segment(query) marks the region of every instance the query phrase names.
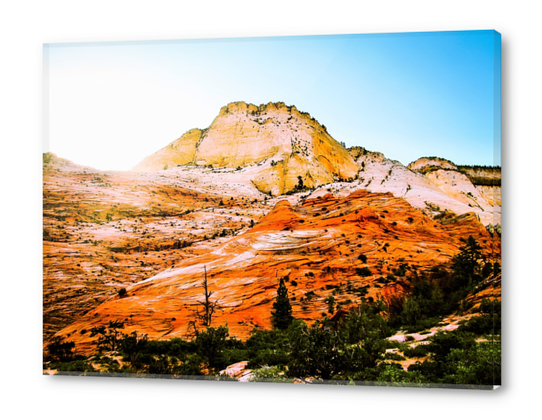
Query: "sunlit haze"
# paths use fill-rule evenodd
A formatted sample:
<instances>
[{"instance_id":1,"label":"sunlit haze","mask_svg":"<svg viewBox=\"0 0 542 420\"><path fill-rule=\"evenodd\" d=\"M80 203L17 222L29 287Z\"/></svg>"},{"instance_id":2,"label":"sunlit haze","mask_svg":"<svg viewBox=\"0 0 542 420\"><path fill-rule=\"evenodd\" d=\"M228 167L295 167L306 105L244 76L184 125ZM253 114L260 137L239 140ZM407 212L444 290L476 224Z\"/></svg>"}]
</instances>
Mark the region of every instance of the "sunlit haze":
<instances>
[{"instance_id":1,"label":"sunlit haze","mask_svg":"<svg viewBox=\"0 0 542 420\"><path fill-rule=\"evenodd\" d=\"M128 170L149 155L173 141L192 128L207 128L223 106L236 101L258 104L280 101L309 113L321 123L335 139L349 146L359 145L406 164L422 156L440 156L459 164L500 165L500 35L493 31L462 31L425 33L288 37L77 44L48 44L44 46L45 66L48 96L48 150L64 158L103 170Z\"/></svg>"}]
</instances>

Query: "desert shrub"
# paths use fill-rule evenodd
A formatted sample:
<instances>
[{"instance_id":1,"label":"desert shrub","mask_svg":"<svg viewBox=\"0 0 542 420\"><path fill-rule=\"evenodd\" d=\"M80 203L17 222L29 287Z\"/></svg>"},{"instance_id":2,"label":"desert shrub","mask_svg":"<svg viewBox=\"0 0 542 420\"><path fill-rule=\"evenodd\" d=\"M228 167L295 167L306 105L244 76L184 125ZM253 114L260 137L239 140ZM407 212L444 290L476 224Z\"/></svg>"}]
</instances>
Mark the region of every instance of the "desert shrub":
<instances>
[{"instance_id":1,"label":"desert shrub","mask_svg":"<svg viewBox=\"0 0 542 420\"><path fill-rule=\"evenodd\" d=\"M429 346L429 360L422 363L417 363L409 367L409 372L418 372L426 378L427 382L455 384L480 385L489 385L500 384L501 376L501 342L486 342L476 343L470 334L457 330L452 332L437 334Z\"/></svg>"},{"instance_id":2,"label":"desert shrub","mask_svg":"<svg viewBox=\"0 0 542 420\"><path fill-rule=\"evenodd\" d=\"M226 345L226 341L229 334L228 328L224 326L218 327L210 327L206 330L199 333L196 338L197 354L205 360L211 368L221 369L225 367L225 360L223 352Z\"/></svg>"},{"instance_id":3,"label":"desert shrub","mask_svg":"<svg viewBox=\"0 0 542 420\"><path fill-rule=\"evenodd\" d=\"M417 297L411 296L404 301L402 309L402 318L403 325L416 325L419 320L421 319L422 315L422 311L420 301Z\"/></svg>"},{"instance_id":4,"label":"desert shrub","mask_svg":"<svg viewBox=\"0 0 542 420\"><path fill-rule=\"evenodd\" d=\"M501 385L501 342L482 342L465 349L452 349L447 358L448 365L453 366L452 372L445 376L443 380L450 383L478 385Z\"/></svg>"},{"instance_id":5,"label":"desert shrub","mask_svg":"<svg viewBox=\"0 0 542 420\"><path fill-rule=\"evenodd\" d=\"M310 301L316 297L317 296L315 292L311 290L311 291L305 293L305 299L306 301Z\"/></svg>"},{"instance_id":6,"label":"desert shrub","mask_svg":"<svg viewBox=\"0 0 542 420\"><path fill-rule=\"evenodd\" d=\"M119 321L109 321L107 326L96 327L92 327L90 337L98 336L97 345L99 350L108 350L113 351L117 350L118 345L119 341L122 337L122 333L120 330L124 328L124 323Z\"/></svg>"},{"instance_id":7,"label":"desert shrub","mask_svg":"<svg viewBox=\"0 0 542 420\"><path fill-rule=\"evenodd\" d=\"M492 335L494 334L501 335L501 302L497 300L483 299L479 309L481 316L474 317L465 322L461 323L461 331L471 332L477 335Z\"/></svg>"},{"instance_id":8,"label":"desert shrub","mask_svg":"<svg viewBox=\"0 0 542 420\"><path fill-rule=\"evenodd\" d=\"M399 268L396 268L392 269L393 274L398 277L402 277L405 276L407 271L409 267L409 265L405 263L401 263L403 264L400 264Z\"/></svg>"},{"instance_id":9,"label":"desert shrub","mask_svg":"<svg viewBox=\"0 0 542 420\"><path fill-rule=\"evenodd\" d=\"M73 350L75 346L74 342L65 342L60 336L54 336L46 348L49 359L58 361L62 362L66 362L72 360L74 356Z\"/></svg>"},{"instance_id":10,"label":"desert shrub","mask_svg":"<svg viewBox=\"0 0 542 420\"><path fill-rule=\"evenodd\" d=\"M249 363L247 368L259 368L263 366L286 365L288 362L288 345L287 332L279 330L253 330L251 337L245 342Z\"/></svg>"},{"instance_id":11,"label":"desert shrub","mask_svg":"<svg viewBox=\"0 0 542 420\"><path fill-rule=\"evenodd\" d=\"M76 361L63 362L59 363L56 368L60 372L93 372L96 370L85 360L74 360Z\"/></svg>"},{"instance_id":12,"label":"desert shrub","mask_svg":"<svg viewBox=\"0 0 542 420\"><path fill-rule=\"evenodd\" d=\"M403 351L404 356L411 358L426 357L429 352L427 345L418 345L418 346L411 348L409 348Z\"/></svg>"},{"instance_id":13,"label":"desert shrub","mask_svg":"<svg viewBox=\"0 0 542 420\"><path fill-rule=\"evenodd\" d=\"M381 276L379 277L374 281L377 283L382 284L386 284L390 282L385 278L386 277Z\"/></svg>"},{"instance_id":14,"label":"desert shrub","mask_svg":"<svg viewBox=\"0 0 542 420\"><path fill-rule=\"evenodd\" d=\"M52 162L53 162L53 154L50 152L45 152L47 153L43 153L43 162L44 164L48 164Z\"/></svg>"},{"instance_id":15,"label":"desert shrub","mask_svg":"<svg viewBox=\"0 0 542 420\"><path fill-rule=\"evenodd\" d=\"M363 304L348 313L343 322L338 324L338 329L328 318L316 322L309 328L304 322L296 321L288 332L290 351L289 375L305 377L312 376L324 379L342 379L353 378L363 380L376 376L374 372L379 361L384 360L386 347L388 342L385 338L392 333L381 313L384 307L382 303L378 302L373 304Z\"/></svg>"},{"instance_id":16,"label":"desert shrub","mask_svg":"<svg viewBox=\"0 0 542 420\"><path fill-rule=\"evenodd\" d=\"M458 330L443 332L436 333L431 339L431 343L427 345L428 350L432 353L432 358L437 361L441 361L446 358L452 349L467 349L471 347L476 343L472 334Z\"/></svg>"},{"instance_id":17,"label":"desert shrub","mask_svg":"<svg viewBox=\"0 0 542 420\"><path fill-rule=\"evenodd\" d=\"M227 366L238 362L243 361L248 359L248 350L244 349L236 348L226 348L223 352L224 358L224 362L225 366Z\"/></svg>"},{"instance_id":18,"label":"desert shrub","mask_svg":"<svg viewBox=\"0 0 542 420\"><path fill-rule=\"evenodd\" d=\"M310 329L305 323L296 320L289 332L290 355L291 359L288 366L290 375L301 377L313 376L325 379L331 379L332 376L339 372L342 364L342 353L339 348L340 346L340 340L339 333L330 326L316 322Z\"/></svg>"},{"instance_id":19,"label":"desert shrub","mask_svg":"<svg viewBox=\"0 0 542 420\"><path fill-rule=\"evenodd\" d=\"M194 354L187 357L179 366L174 369L174 373L183 376L198 376L203 375L201 368L205 362L204 358L197 354Z\"/></svg>"},{"instance_id":20,"label":"desert shrub","mask_svg":"<svg viewBox=\"0 0 542 420\"><path fill-rule=\"evenodd\" d=\"M379 367L378 377L376 379L377 382L386 382L395 384L404 383L424 383L425 381L423 375L419 372L415 372L405 371L399 364L395 363L382 363Z\"/></svg>"},{"instance_id":21,"label":"desert shrub","mask_svg":"<svg viewBox=\"0 0 542 420\"><path fill-rule=\"evenodd\" d=\"M356 288L352 288L353 292L361 299L364 299L368 292L369 286L363 286Z\"/></svg>"},{"instance_id":22,"label":"desert shrub","mask_svg":"<svg viewBox=\"0 0 542 420\"><path fill-rule=\"evenodd\" d=\"M291 382L294 380L288 377L284 374L286 373L284 368L280 366L264 366L264 367L257 369L252 370L252 378L248 380L251 382L260 381L283 382Z\"/></svg>"},{"instance_id":23,"label":"desert shrub","mask_svg":"<svg viewBox=\"0 0 542 420\"><path fill-rule=\"evenodd\" d=\"M197 352L197 347L195 341L186 341L180 338L174 338L170 340L152 340L148 341L145 347L145 353L152 355L160 355L164 354L177 357L183 360L188 354Z\"/></svg>"},{"instance_id":24,"label":"desert shrub","mask_svg":"<svg viewBox=\"0 0 542 420\"><path fill-rule=\"evenodd\" d=\"M387 352L385 356L385 359L388 360L395 360L400 361L405 360L405 357L397 353Z\"/></svg>"},{"instance_id":25,"label":"desert shrub","mask_svg":"<svg viewBox=\"0 0 542 420\"><path fill-rule=\"evenodd\" d=\"M479 312L485 315L492 315L497 316L500 320L501 314L501 301L496 299L493 299L483 298L479 308Z\"/></svg>"},{"instance_id":26,"label":"desert shrub","mask_svg":"<svg viewBox=\"0 0 542 420\"><path fill-rule=\"evenodd\" d=\"M227 339L225 344L225 348L231 350L236 350L234 349L240 350L245 349L245 343L241 340L238 339L234 337L231 337Z\"/></svg>"},{"instance_id":27,"label":"desert shrub","mask_svg":"<svg viewBox=\"0 0 542 420\"><path fill-rule=\"evenodd\" d=\"M171 363L169 358L165 355L161 355L156 358L152 358L149 363L149 365L146 371L151 374L170 375L174 373L174 365Z\"/></svg>"},{"instance_id":28,"label":"desert shrub","mask_svg":"<svg viewBox=\"0 0 542 420\"><path fill-rule=\"evenodd\" d=\"M390 273L388 274L387 274L386 278L388 282L393 282L397 280L396 276Z\"/></svg>"},{"instance_id":29,"label":"desert shrub","mask_svg":"<svg viewBox=\"0 0 542 420\"><path fill-rule=\"evenodd\" d=\"M425 272L420 275L409 276L408 278L413 286L411 294L402 301L402 303L398 302L391 308L390 324L396 327L406 328L409 333L425 330L430 328L436 325L440 322L442 315L449 313L457 306L456 298L443 290L440 284L440 276L445 275L439 271L434 273ZM432 279L433 276L437 278Z\"/></svg>"},{"instance_id":30,"label":"desert shrub","mask_svg":"<svg viewBox=\"0 0 542 420\"><path fill-rule=\"evenodd\" d=\"M495 330L496 325L494 324L494 320L489 316L481 316L479 317L474 317L467 321L463 324L461 329L464 331L471 332L477 335L485 335L483 334L491 335L496 333Z\"/></svg>"},{"instance_id":31,"label":"desert shrub","mask_svg":"<svg viewBox=\"0 0 542 420\"><path fill-rule=\"evenodd\" d=\"M423 318L419 320L413 325L406 327L407 333L413 333L421 331L427 330L436 326L442 321L442 317L440 316L436 316L438 317L431 317Z\"/></svg>"},{"instance_id":32,"label":"desert shrub","mask_svg":"<svg viewBox=\"0 0 542 420\"><path fill-rule=\"evenodd\" d=\"M123 361L129 361L132 368L137 370L141 367L142 363L141 357L145 354L146 347L148 342L148 338L146 334L144 335L138 335L136 331L134 331L130 334L123 334L123 338L119 342L119 347L120 351L123 355Z\"/></svg>"},{"instance_id":33,"label":"desert shrub","mask_svg":"<svg viewBox=\"0 0 542 420\"><path fill-rule=\"evenodd\" d=\"M371 276L372 275L372 271L367 267L364 267L360 268L356 268L356 274L363 277Z\"/></svg>"},{"instance_id":34,"label":"desert shrub","mask_svg":"<svg viewBox=\"0 0 542 420\"><path fill-rule=\"evenodd\" d=\"M410 348L408 344L397 341L392 341L386 340L386 349L397 349L403 352L409 348Z\"/></svg>"},{"instance_id":35,"label":"desert shrub","mask_svg":"<svg viewBox=\"0 0 542 420\"><path fill-rule=\"evenodd\" d=\"M225 347L223 353L224 355L225 365L229 365L240 361L247 360L248 356L248 350L247 350L244 342L233 337L231 337L225 341Z\"/></svg>"}]
</instances>

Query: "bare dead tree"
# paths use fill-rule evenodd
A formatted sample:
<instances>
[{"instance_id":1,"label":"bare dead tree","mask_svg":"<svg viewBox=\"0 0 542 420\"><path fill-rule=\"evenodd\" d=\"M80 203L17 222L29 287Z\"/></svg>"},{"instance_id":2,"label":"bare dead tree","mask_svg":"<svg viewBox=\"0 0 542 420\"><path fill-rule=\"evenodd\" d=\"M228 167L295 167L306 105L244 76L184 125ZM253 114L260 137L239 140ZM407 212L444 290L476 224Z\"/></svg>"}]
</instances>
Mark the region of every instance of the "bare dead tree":
<instances>
[{"instance_id":1,"label":"bare dead tree","mask_svg":"<svg viewBox=\"0 0 542 420\"><path fill-rule=\"evenodd\" d=\"M208 283L207 278L206 267L204 264L204 280L203 284L204 290L204 301L199 301L197 302L204 307L196 310L196 319L189 322L188 328L193 330L192 335L197 337L198 333L197 326L197 321L203 324L204 327L207 328L211 326L213 314L215 313L215 310L221 308L218 304L218 299L211 302L210 297L214 294L208 290Z\"/></svg>"}]
</instances>

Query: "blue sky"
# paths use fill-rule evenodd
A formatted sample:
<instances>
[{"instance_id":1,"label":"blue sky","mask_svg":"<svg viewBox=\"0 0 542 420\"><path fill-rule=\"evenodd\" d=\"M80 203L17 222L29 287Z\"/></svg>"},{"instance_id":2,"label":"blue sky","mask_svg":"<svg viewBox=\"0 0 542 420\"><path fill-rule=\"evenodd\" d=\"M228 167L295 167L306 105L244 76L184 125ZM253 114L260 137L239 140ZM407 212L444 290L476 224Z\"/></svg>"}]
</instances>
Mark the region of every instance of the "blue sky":
<instances>
[{"instance_id":1,"label":"blue sky","mask_svg":"<svg viewBox=\"0 0 542 420\"><path fill-rule=\"evenodd\" d=\"M309 113L321 123L336 140L382 152L389 158L399 160L405 165L421 156L440 156L461 164L500 165L500 35L493 31L461 31L457 32L320 36L73 44L49 44L44 46L45 68L48 75L49 150L74 161L101 169L129 169L145 157L168 144L190 129L208 127L221 108L229 102L240 101L257 104L280 101Z\"/></svg>"}]
</instances>

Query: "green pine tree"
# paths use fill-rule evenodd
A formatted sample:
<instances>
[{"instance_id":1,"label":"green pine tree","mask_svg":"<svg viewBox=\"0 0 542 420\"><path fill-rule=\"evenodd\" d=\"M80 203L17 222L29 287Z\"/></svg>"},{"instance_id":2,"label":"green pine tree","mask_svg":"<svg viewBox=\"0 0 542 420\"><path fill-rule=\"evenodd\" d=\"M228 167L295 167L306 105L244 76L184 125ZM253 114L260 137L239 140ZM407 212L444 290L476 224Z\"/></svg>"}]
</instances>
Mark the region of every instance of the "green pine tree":
<instances>
[{"instance_id":1,"label":"green pine tree","mask_svg":"<svg viewBox=\"0 0 542 420\"><path fill-rule=\"evenodd\" d=\"M280 280L279 286L275 303L273 304L272 319L272 324L274 328L284 330L288 328L294 319L292 315L292 308L289 299L288 294L288 290L284 282L284 276Z\"/></svg>"},{"instance_id":2,"label":"green pine tree","mask_svg":"<svg viewBox=\"0 0 542 420\"><path fill-rule=\"evenodd\" d=\"M469 236L465 246L459 248L461 252L453 257L452 262L452 267L456 281L458 281L460 286L466 286L471 287L478 283L482 278L480 274L481 266L480 261L483 257L481 252L482 248L473 236Z\"/></svg>"}]
</instances>

